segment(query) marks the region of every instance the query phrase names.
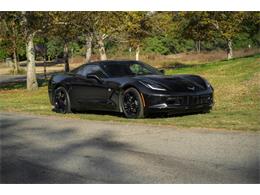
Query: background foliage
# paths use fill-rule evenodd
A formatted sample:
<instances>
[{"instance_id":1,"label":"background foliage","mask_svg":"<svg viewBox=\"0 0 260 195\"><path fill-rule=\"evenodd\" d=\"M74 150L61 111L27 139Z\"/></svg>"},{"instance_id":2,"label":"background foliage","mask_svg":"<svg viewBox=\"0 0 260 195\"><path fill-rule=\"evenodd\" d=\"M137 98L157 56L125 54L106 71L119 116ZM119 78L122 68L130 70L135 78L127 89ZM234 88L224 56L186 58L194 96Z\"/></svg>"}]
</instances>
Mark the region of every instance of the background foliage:
<instances>
[{"instance_id":1,"label":"background foliage","mask_svg":"<svg viewBox=\"0 0 260 195\"><path fill-rule=\"evenodd\" d=\"M30 18L28 26L30 30L40 26L45 26L47 27L35 36L35 44L43 44L47 49L47 56L50 60L63 56L64 47L64 43L68 42L70 56L75 55L85 55L85 44L84 37L92 35L95 36L93 40L92 49L93 54L98 54L98 39L102 39L105 49L109 55L126 54L130 51L134 52L138 44L141 48L141 52L148 53L153 53L165 55L186 52L193 52L210 51L219 49L223 50L227 50L226 39L232 39L234 49L249 48L260 48L260 33L259 12L51 12L47 13L39 13L35 14L27 13L28 17ZM8 57L12 57L12 37L1 32L0 45L0 60L4 60ZM20 32L16 38L19 40L17 48L18 56L20 60L26 59L24 36L20 25L16 32ZM20 12L7 12L5 18L1 12L1 21L6 20L9 22L14 18L17 25L21 24ZM197 44L200 40L200 51L198 51ZM35 20L40 21L35 24Z\"/></svg>"}]
</instances>

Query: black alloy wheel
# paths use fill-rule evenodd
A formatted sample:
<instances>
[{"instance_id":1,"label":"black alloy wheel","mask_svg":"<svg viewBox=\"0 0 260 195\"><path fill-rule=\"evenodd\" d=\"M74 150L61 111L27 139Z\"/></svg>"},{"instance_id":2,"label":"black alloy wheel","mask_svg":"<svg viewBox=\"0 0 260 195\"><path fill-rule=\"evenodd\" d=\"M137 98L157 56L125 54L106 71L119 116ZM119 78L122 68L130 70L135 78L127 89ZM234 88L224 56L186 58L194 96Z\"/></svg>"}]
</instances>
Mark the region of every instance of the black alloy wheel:
<instances>
[{"instance_id":1,"label":"black alloy wheel","mask_svg":"<svg viewBox=\"0 0 260 195\"><path fill-rule=\"evenodd\" d=\"M141 97L140 93L134 88L130 88L125 91L124 91L122 99L122 105L124 113L127 118L143 118L144 116L144 106Z\"/></svg>"},{"instance_id":2,"label":"black alloy wheel","mask_svg":"<svg viewBox=\"0 0 260 195\"><path fill-rule=\"evenodd\" d=\"M59 113L64 113L62 114L69 113L71 112L71 108L69 96L65 88L63 87L59 87L55 90L54 101L55 111Z\"/></svg>"}]
</instances>

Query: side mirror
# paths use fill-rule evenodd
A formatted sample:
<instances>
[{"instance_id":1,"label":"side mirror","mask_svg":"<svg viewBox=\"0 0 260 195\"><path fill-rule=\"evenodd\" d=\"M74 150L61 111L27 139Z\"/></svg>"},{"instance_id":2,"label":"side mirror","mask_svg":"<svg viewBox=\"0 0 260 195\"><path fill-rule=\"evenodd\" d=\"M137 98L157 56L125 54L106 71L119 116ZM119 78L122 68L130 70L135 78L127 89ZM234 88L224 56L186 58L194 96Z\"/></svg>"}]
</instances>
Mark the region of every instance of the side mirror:
<instances>
[{"instance_id":1,"label":"side mirror","mask_svg":"<svg viewBox=\"0 0 260 195\"><path fill-rule=\"evenodd\" d=\"M159 71L163 74L165 74L165 73L164 69L160 69Z\"/></svg>"},{"instance_id":2,"label":"side mirror","mask_svg":"<svg viewBox=\"0 0 260 195\"><path fill-rule=\"evenodd\" d=\"M89 79L94 79L98 81L100 83L102 83L103 82L101 78L96 75L92 74L88 74L86 77Z\"/></svg>"}]
</instances>

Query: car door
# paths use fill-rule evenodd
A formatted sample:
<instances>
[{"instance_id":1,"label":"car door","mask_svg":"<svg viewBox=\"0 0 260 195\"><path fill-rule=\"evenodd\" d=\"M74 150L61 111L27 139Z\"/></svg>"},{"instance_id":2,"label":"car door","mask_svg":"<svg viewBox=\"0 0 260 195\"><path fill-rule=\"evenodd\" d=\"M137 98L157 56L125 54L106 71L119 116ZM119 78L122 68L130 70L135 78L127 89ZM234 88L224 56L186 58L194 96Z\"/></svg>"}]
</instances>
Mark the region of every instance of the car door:
<instances>
[{"instance_id":1,"label":"car door","mask_svg":"<svg viewBox=\"0 0 260 195\"><path fill-rule=\"evenodd\" d=\"M106 81L104 80L106 76L102 71L99 65L97 64L88 64L77 71L71 83L71 89L70 94L74 102L73 102L79 110L101 110L106 108L109 96L109 87ZM88 78L87 75L94 75L98 76L101 80L100 81L94 78Z\"/></svg>"}]
</instances>

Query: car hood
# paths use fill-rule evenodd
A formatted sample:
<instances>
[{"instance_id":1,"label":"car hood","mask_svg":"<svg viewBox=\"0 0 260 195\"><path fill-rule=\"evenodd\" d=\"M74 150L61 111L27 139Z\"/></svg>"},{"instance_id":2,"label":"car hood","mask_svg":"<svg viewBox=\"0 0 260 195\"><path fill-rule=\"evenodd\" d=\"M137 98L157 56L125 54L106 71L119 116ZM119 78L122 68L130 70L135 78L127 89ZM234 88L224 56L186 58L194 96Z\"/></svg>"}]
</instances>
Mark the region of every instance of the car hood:
<instances>
[{"instance_id":1,"label":"car hood","mask_svg":"<svg viewBox=\"0 0 260 195\"><path fill-rule=\"evenodd\" d=\"M172 76L158 75L154 75L136 76L135 78L141 81L151 84L155 84L160 85L165 88L172 91L177 92L195 92L202 91L207 89L206 81L199 76L195 75L190 75L184 74L186 75L176 75Z\"/></svg>"}]
</instances>

